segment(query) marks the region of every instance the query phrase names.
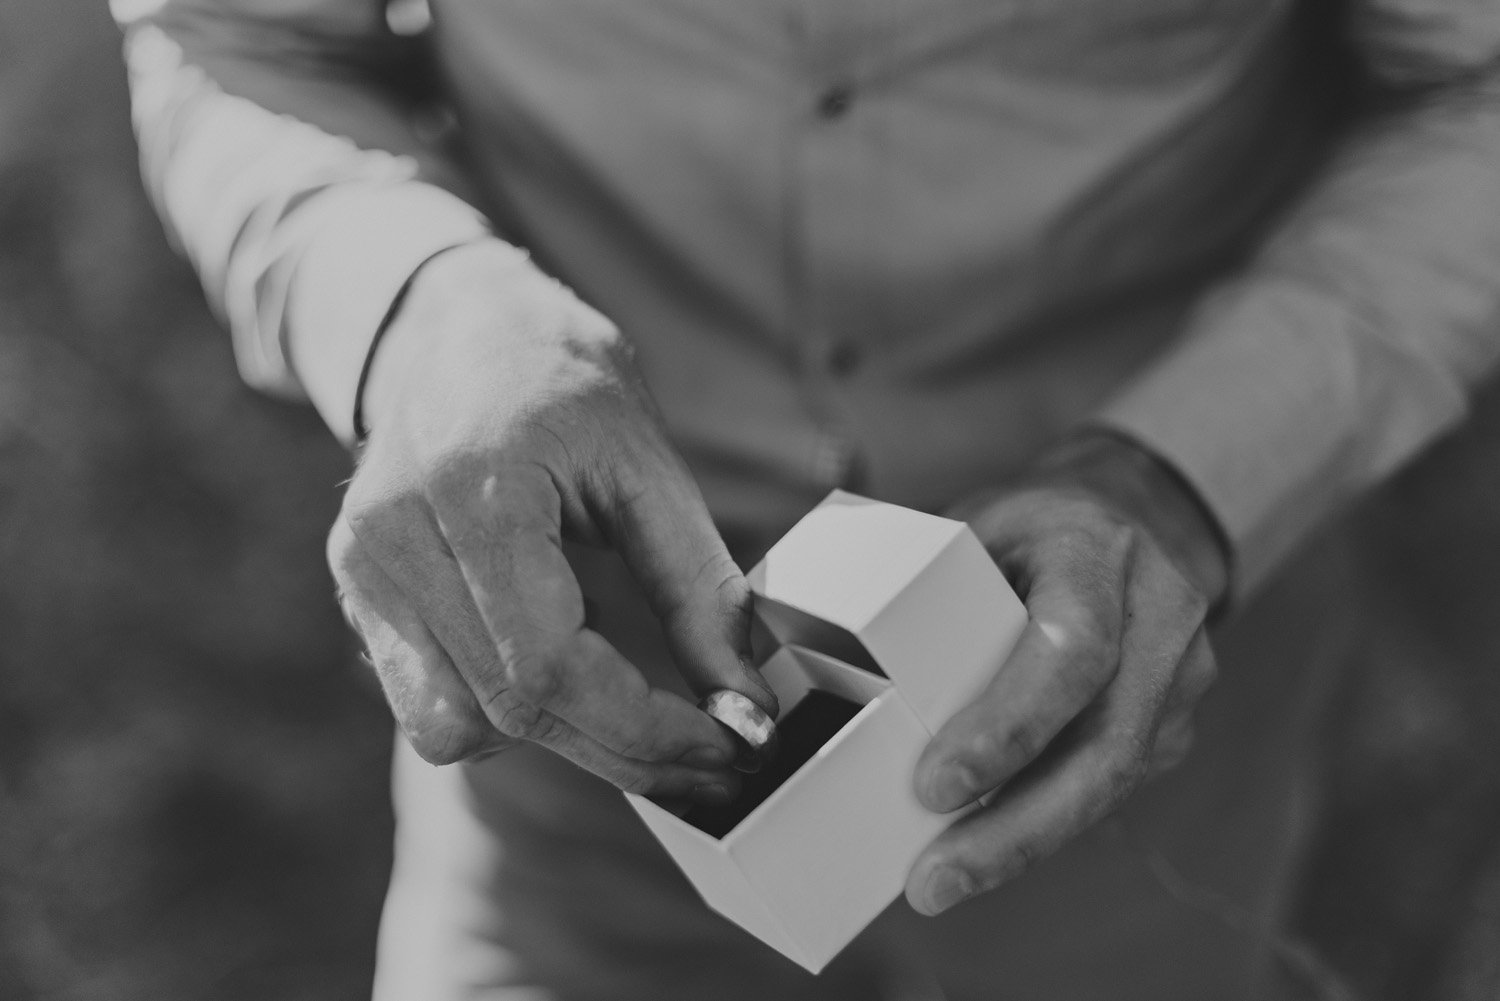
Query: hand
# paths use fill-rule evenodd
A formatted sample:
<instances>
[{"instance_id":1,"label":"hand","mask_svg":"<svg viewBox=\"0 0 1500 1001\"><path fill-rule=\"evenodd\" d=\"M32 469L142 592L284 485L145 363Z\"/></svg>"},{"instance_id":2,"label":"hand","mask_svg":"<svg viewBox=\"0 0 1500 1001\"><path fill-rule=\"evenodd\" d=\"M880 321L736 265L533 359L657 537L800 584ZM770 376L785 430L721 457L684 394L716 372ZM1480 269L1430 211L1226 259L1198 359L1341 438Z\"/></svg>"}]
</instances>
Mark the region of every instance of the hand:
<instances>
[{"instance_id":1,"label":"hand","mask_svg":"<svg viewBox=\"0 0 1500 1001\"><path fill-rule=\"evenodd\" d=\"M1068 444L1017 487L970 501L960 510L1022 597L1032 618L1016 648L986 690L944 726L921 755L914 778L918 799L934 812L952 812L999 788L994 800L955 824L924 851L909 873L905 895L916 910L932 915L1017 875L1115 808L1146 779L1182 760L1192 740L1192 710L1217 673L1204 625L1207 610L1226 588L1225 558L1214 527L1194 496L1155 458L1122 440L1102 434Z\"/></svg>"},{"instance_id":2,"label":"hand","mask_svg":"<svg viewBox=\"0 0 1500 1001\"><path fill-rule=\"evenodd\" d=\"M375 356L364 398L370 435L329 540L328 555L347 615L362 635L395 717L419 755L440 765L482 755L528 740L544 745L628 791L724 804L737 792L730 739L716 723L680 696L658 689L585 622L585 601L560 547L564 537L618 549L662 624L678 668L698 691L731 687L774 713L775 698L751 665L748 634L750 590L717 533L688 470L667 441L624 339L611 323L498 244L481 244L446 252L422 269Z\"/></svg>"}]
</instances>

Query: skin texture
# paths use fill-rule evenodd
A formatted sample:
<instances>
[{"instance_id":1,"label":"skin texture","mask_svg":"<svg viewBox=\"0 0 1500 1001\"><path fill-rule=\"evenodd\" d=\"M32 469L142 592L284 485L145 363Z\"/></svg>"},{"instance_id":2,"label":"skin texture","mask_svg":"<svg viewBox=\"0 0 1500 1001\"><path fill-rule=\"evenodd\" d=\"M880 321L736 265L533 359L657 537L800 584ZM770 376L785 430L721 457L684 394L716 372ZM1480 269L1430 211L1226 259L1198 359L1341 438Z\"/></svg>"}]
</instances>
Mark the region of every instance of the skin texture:
<instances>
[{"instance_id":1,"label":"skin texture","mask_svg":"<svg viewBox=\"0 0 1500 1001\"><path fill-rule=\"evenodd\" d=\"M435 764L477 759L524 740L539 742L626 790L717 805L735 796L734 746L723 728L678 696L657 689L588 625L580 588L561 552L562 538L617 548L642 585L686 680L698 692L737 690L774 716L775 699L749 661L749 587L722 544L687 469L668 442L622 336L607 320L509 255L483 244L443 253L424 268L375 357L364 401L371 434L329 540L328 554L347 616L363 637L394 714L418 753ZM1191 712L1216 673L1204 622L1228 578L1222 547L1207 512L1163 464L1125 440L1097 434L1065 442L1019 482L965 500L951 514L968 520L1027 604L1032 620L1014 653L984 693L935 735L913 776L918 798L933 811L952 812L999 788L991 804L959 821L926 850L908 875L907 897L915 908L930 915L1008 880L1119 805L1142 781L1182 760L1192 740Z\"/></svg>"},{"instance_id":2,"label":"skin texture","mask_svg":"<svg viewBox=\"0 0 1500 1001\"><path fill-rule=\"evenodd\" d=\"M909 873L905 895L917 911L932 915L1011 879L1120 805L1142 782L1182 761L1192 742L1192 709L1216 677L1215 663L1204 626L1209 609L1224 591L1228 571L1215 527L1189 491L1159 462L1123 439L1097 435L1062 445L1020 484L968 500L954 513L967 519L1026 603L1031 620L1012 655L986 690L939 731L919 760L913 782L921 803L937 812L951 812L999 789L990 804L958 821L923 852Z\"/></svg>"},{"instance_id":3,"label":"skin texture","mask_svg":"<svg viewBox=\"0 0 1500 1001\"><path fill-rule=\"evenodd\" d=\"M739 786L728 765L736 749L718 724L677 695L650 687L640 672L588 626L581 590L561 550L563 537L617 549L641 584L687 682L700 694L723 687L740 692L774 715L775 698L750 664L748 587L711 523L697 487L665 436L624 340L614 326L560 287L487 244L443 253L419 273L375 357L364 398L370 435L329 540L328 555L346 615L364 639L396 719L419 754L437 764L476 758L526 740L539 742L627 791L714 804L729 801Z\"/></svg>"}]
</instances>

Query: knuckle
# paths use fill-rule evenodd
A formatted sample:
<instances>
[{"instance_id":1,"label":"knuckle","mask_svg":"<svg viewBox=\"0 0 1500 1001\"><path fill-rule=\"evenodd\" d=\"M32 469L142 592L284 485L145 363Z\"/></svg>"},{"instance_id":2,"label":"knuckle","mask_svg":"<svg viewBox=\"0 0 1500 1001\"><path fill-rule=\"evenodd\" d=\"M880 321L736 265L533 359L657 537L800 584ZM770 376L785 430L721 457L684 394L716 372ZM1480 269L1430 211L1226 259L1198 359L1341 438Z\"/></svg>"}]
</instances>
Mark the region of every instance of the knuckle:
<instances>
[{"instance_id":1,"label":"knuckle","mask_svg":"<svg viewBox=\"0 0 1500 1001\"><path fill-rule=\"evenodd\" d=\"M1183 619L1196 623L1204 621L1207 617L1209 609L1209 600L1207 595L1196 585L1183 578L1183 583L1179 590L1179 601L1178 610Z\"/></svg>"},{"instance_id":2,"label":"knuckle","mask_svg":"<svg viewBox=\"0 0 1500 1001\"><path fill-rule=\"evenodd\" d=\"M596 471L600 478L598 485L601 495L607 497L616 515L625 522L640 523L649 520L653 513L652 508L662 502L663 496L679 489L687 475L680 458L649 419L634 418L627 432L612 439L611 447L601 455Z\"/></svg>"},{"instance_id":3,"label":"knuckle","mask_svg":"<svg viewBox=\"0 0 1500 1001\"><path fill-rule=\"evenodd\" d=\"M534 416L517 420L486 447L471 446L451 449L430 460L421 476L421 499L441 515L452 514L499 524L530 519L538 509L546 510L554 504L556 491L551 471L543 460L548 449L564 445L561 436L544 421Z\"/></svg>"},{"instance_id":4,"label":"knuckle","mask_svg":"<svg viewBox=\"0 0 1500 1001\"><path fill-rule=\"evenodd\" d=\"M355 612L370 604L371 597L381 589L375 582L382 575L372 569L375 565L371 556L341 517L329 532L325 553L326 563L335 585L335 595L346 619L352 626L356 624Z\"/></svg>"},{"instance_id":5,"label":"knuckle","mask_svg":"<svg viewBox=\"0 0 1500 1001\"><path fill-rule=\"evenodd\" d=\"M360 544L345 516L341 515L335 521L329 532L325 547L326 562L337 583L342 587L347 587L353 576L352 572L353 566L361 557Z\"/></svg>"},{"instance_id":6,"label":"knuckle","mask_svg":"<svg viewBox=\"0 0 1500 1001\"><path fill-rule=\"evenodd\" d=\"M1137 540L1137 531L1133 524L1109 509L1088 501L1077 501L1077 506L1071 514L1071 525L1058 532L1058 540L1064 552L1070 555L1076 567L1092 573L1115 572L1124 562Z\"/></svg>"},{"instance_id":7,"label":"knuckle","mask_svg":"<svg viewBox=\"0 0 1500 1001\"><path fill-rule=\"evenodd\" d=\"M1106 673L1103 667L1106 659L1096 654L1081 654L1063 659L1057 666L1057 675L1064 691L1075 704L1092 696L1105 679Z\"/></svg>"},{"instance_id":8,"label":"knuckle","mask_svg":"<svg viewBox=\"0 0 1500 1001\"><path fill-rule=\"evenodd\" d=\"M1098 545L1099 541L1095 532L1076 523L1056 529L1045 550L1050 556L1054 554L1059 566L1066 571L1071 573L1097 560Z\"/></svg>"},{"instance_id":9,"label":"knuckle","mask_svg":"<svg viewBox=\"0 0 1500 1001\"><path fill-rule=\"evenodd\" d=\"M356 574L364 562L376 563L401 558L408 548L416 518L416 508L421 500L405 494L390 494L372 497L355 494L356 484L352 482L340 513L348 531L331 533L329 550L331 566L335 556L340 558L345 569Z\"/></svg>"},{"instance_id":10,"label":"knuckle","mask_svg":"<svg viewBox=\"0 0 1500 1001\"><path fill-rule=\"evenodd\" d=\"M625 516L637 514L650 501L652 484L638 453L642 443L638 440L632 440L624 453L611 453L608 469L608 495L614 507Z\"/></svg>"},{"instance_id":11,"label":"knuckle","mask_svg":"<svg viewBox=\"0 0 1500 1001\"><path fill-rule=\"evenodd\" d=\"M1163 572L1171 578L1165 610L1171 613L1180 622L1200 623L1206 619L1209 608L1209 600L1206 594L1194 583L1180 566L1164 554L1158 553L1158 562Z\"/></svg>"},{"instance_id":12,"label":"knuckle","mask_svg":"<svg viewBox=\"0 0 1500 1001\"><path fill-rule=\"evenodd\" d=\"M657 771L646 764L633 762L611 755L603 755L584 760L580 759L578 763L623 792L639 795L653 795L660 791L661 784Z\"/></svg>"},{"instance_id":13,"label":"knuckle","mask_svg":"<svg viewBox=\"0 0 1500 1001\"><path fill-rule=\"evenodd\" d=\"M466 447L446 451L431 458L425 466L422 477L425 494L430 501L467 499L477 494L490 472L487 465L475 450Z\"/></svg>"},{"instance_id":14,"label":"knuckle","mask_svg":"<svg viewBox=\"0 0 1500 1001\"><path fill-rule=\"evenodd\" d=\"M506 704L493 708L491 717L497 729L506 736L546 744L558 733L559 719L534 704L506 700Z\"/></svg>"},{"instance_id":15,"label":"knuckle","mask_svg":"<svg viewBox=\"0 0 1500 1001\"><path fill-rule=\"evenodd\" d=\"M370 639L370 631L381 632L378 623L387 620L392 603L399 604L399 591L387 578L367 549L341 517L335 523L329 534L325 554L328 568L334 582L334 596L345 621L354 633L366 640Z\"/></svg>"},{"instance_id":16,"label":"knuckle","mask_svg":"<svg viewBox=\"0 0 1500 1001\"><path fill-rule=\"evenodd\" d=\"M342 506L342 516L354 538L363 542L379 537L392 521L399 506L397 499L390 491L379 486L371 476L356 474L347 487Z\"/></svg>"},{"instance_id":17,"label":"knuckle","mask_svg":"<svg viewBox=\"0 0 1500 1001\"><path fill-rule=\"evenodd\" d=\"M1134 524L1113 510L1101 507L1096 509L1092 521L1092 533L1096 548L1102 553L1114 556L1122 556L1136 544L1138 532Z\"/></svg>"},{"instance_id":18,"label":"knuckle","mask_svg":"<svg viewBox=\"0 0 1500 1001\"><path fill-rule=\"evenodd\" d=\"M1073 594L1066 605L1048 611L1042 624L1043 630L1058 652L1060 668L1070 673L1072 679L1091 690L1111 677L1118 662L1122 624L1117 605L1108 604L1102 596L1094 599L1089 591Z\"/></svg>"},{"instance_id":19,"label":"knuckle","mask_svg":"<svg viewBox=\"0 0 1500 1001\"><path fill-rule=\"evenodd\" d=\"M617 749L617 753L626 758L638 760L652 760L659 752L657 742L648 731L636 730L623 736Z\"/></svg>"},{"instance_id":20,"label":"knuckle","mask_svg":"<svg viewBox=\"0 0 1500 1001\"><path fill-rule=\"evenodd\" d=\"M1118 649L1120 638L1120 627L1119 616L1103 610L1096 601L1080 605L1075 615L1072 629L1075 634L1078 654L1090 661L1090 666L1108 662L1112 653Z\"/></svg>"},{"instance_id":21,"label":"knuckle","mask_svg":"<svg viewBox=\"0 0 1500 1001\"><path fill-rule=\"evenodd\" d=\"M1048 855L1049 851L1042 841L1033 837L1019 839L1011 847L1005 867L1005 878L1010 878L1030 870Z\"/></svg>"},{"instance_id":22,"label":"knuckle","mask_svg":"<svg viewBox=\"0 0 1500 1001\"><path fill-rule=\"evenodd\" d=\"M651 597L669 623L692 613L696 609L730 627L741 624L749 613L750 591L748 583L725 549L716 548L688 579L689 586L680 589L674 594L665 582L659 583Z\"/></svg>"},{"instance_id":23,"label":"knuckle","mask_svg":"<svg viewBox=\"0 0 1500 1001\"><path fill-rule=\"evenodd\" d=\"M999 742L991 733L982 735L974 741L972 749L978 761L989 761L1003 757L1013 769L1018 769L1038 757L1045 748L1044 734L1033 724L1018 724L1009 729Z\"/></svg>"},{"instance_id":24,"label":"knuckle","mask_svg":"<svg viewBox=\"0 0 1500 1001\"><path fill-rule=\"evenodd\" d=\"M1065 694L1074 704L1090 700L1113 676L1118 666L1118 648L1102 644L1090 643L1074 649L1058 661L1056 673Z\"/></svg>"},{"instance_id":25,"label":"knuckle","mask_svg":"<svg viewBox=\"0 0 1500 1001\"><path fill-rule=\"evenodd\" d=\"M477 520L488 514L503 514L507 505L497 503L502 492L500 476L474 451L462 450L435 458L423 477L423 492L426 502L446 521L452 522L457 514L466 522Z\"/></svg>"},{"instance_id":26,"label":"knuckle","mask_svg":"<svg viewBox=\"0 0 1500 1001\"><path fill-rule=\"evenodd\" d=\"M712 582L712 592L717 603L726 614L740 616L747 610L751 597L750 584L726 550L719 549L704 565L698 576L701 581Z\"/></svg>"},{"instance_id":27,"label":"knuckle","mask_svg":"<svg viewBox=\"0 0 1500 1001\"><path fill-rule=\"evenodd\" d=\"M536 651L511 658L505 667L505 677L511 693L522 701L538 706L550 705L560 696L562 687L562 673L557 667L558 655L548 652Z\"/></svg>"},{"instance_id":28,"label":"knuckle","mask_svg":"<svg viewBox=\"0 0 1500 1001\"><path fill-rule=\"evenodd\" d=\"M727 555L723 558L729 563L729 571L714 587L714 599L717 618L727 634L748 634L752 605L752 597L749 583Z\"/></svg>"},{"instance_id":29,"label":"knuckle","mask_svg":"<svg viewBox=\"0 0 1500 1001\"><path fill-rule=\"evenodd\" d=\"M358 585L352 579L335 572L335 597L336 603L346 624L351 631L363 641L366 633L361 622L361 603L356 594Z\"/></svg>"}]
</instances>

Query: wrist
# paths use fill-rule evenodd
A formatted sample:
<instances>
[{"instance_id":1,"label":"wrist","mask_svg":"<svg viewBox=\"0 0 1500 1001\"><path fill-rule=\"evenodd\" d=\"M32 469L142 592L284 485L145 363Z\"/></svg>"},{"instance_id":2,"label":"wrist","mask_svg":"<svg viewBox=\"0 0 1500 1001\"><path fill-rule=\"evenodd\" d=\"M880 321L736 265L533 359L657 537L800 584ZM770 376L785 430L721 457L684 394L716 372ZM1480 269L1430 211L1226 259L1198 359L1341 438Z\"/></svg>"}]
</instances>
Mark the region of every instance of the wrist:
<instances>
[{"instance_id":1,"label":"wrist","mask_svg":"<svg viewBox=\"0 0 1500 1001\"><path fill-rule=\"evenodd\" d=\"M410 378L433 353L441 351L449 333L467 317L471 323L481 323L486 316L494 316L496 300L503 300L506 286L522 275L537 274L525 252L498 240L490 239L443 249L426 260L410 278L386 320L368 356L357 399L357 431L366 432L383 423L395 407Z\"/></svg>"},{"instance_id":2,"label":"wrist","mask_svg":"<svg viewBox=\"0 0 1500 1001\"><path fill-rule=\"evenodd\" d=\"M1132 439L1103 430L1088 430L1066 440L1045 454L1028 478L1030 484L1059 487L1089 495L1129 521L1143 528L1208 599L1211 607L1219 604L1229 590L1230 550L1220 525L1203 500L1177 470Z\"/></svg>"}]
</instances>

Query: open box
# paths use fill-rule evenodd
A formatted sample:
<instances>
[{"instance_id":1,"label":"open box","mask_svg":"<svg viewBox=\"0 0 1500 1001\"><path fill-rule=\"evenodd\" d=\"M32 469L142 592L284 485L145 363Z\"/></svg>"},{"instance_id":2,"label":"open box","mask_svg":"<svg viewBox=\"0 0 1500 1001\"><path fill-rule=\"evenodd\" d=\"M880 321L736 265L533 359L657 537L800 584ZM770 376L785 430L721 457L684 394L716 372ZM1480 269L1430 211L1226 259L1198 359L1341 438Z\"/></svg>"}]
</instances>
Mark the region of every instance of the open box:
<instances>
[{"instance_id":1,"label":"open box","mask_svg":"<svg viewBox=\"0 0 1500 1001\"><path fill-rule=\"evenodd\" d=\"M749 575L758 618L780 644L760 667L779 699L784 755L793 749L793 714L815 697L823 710L842 700L852 717L731 828L724 830L724 816L692 811L681 817L641 796L627 797L709 905L802 966L816 973L896 897L917 854L957 816L932 814L919 804L911 786L916 761L933 733L982 689L1009 654L1027 620L1024 607L965 524L835 491L780 540Z\"/></svg>"}]
</instances>

